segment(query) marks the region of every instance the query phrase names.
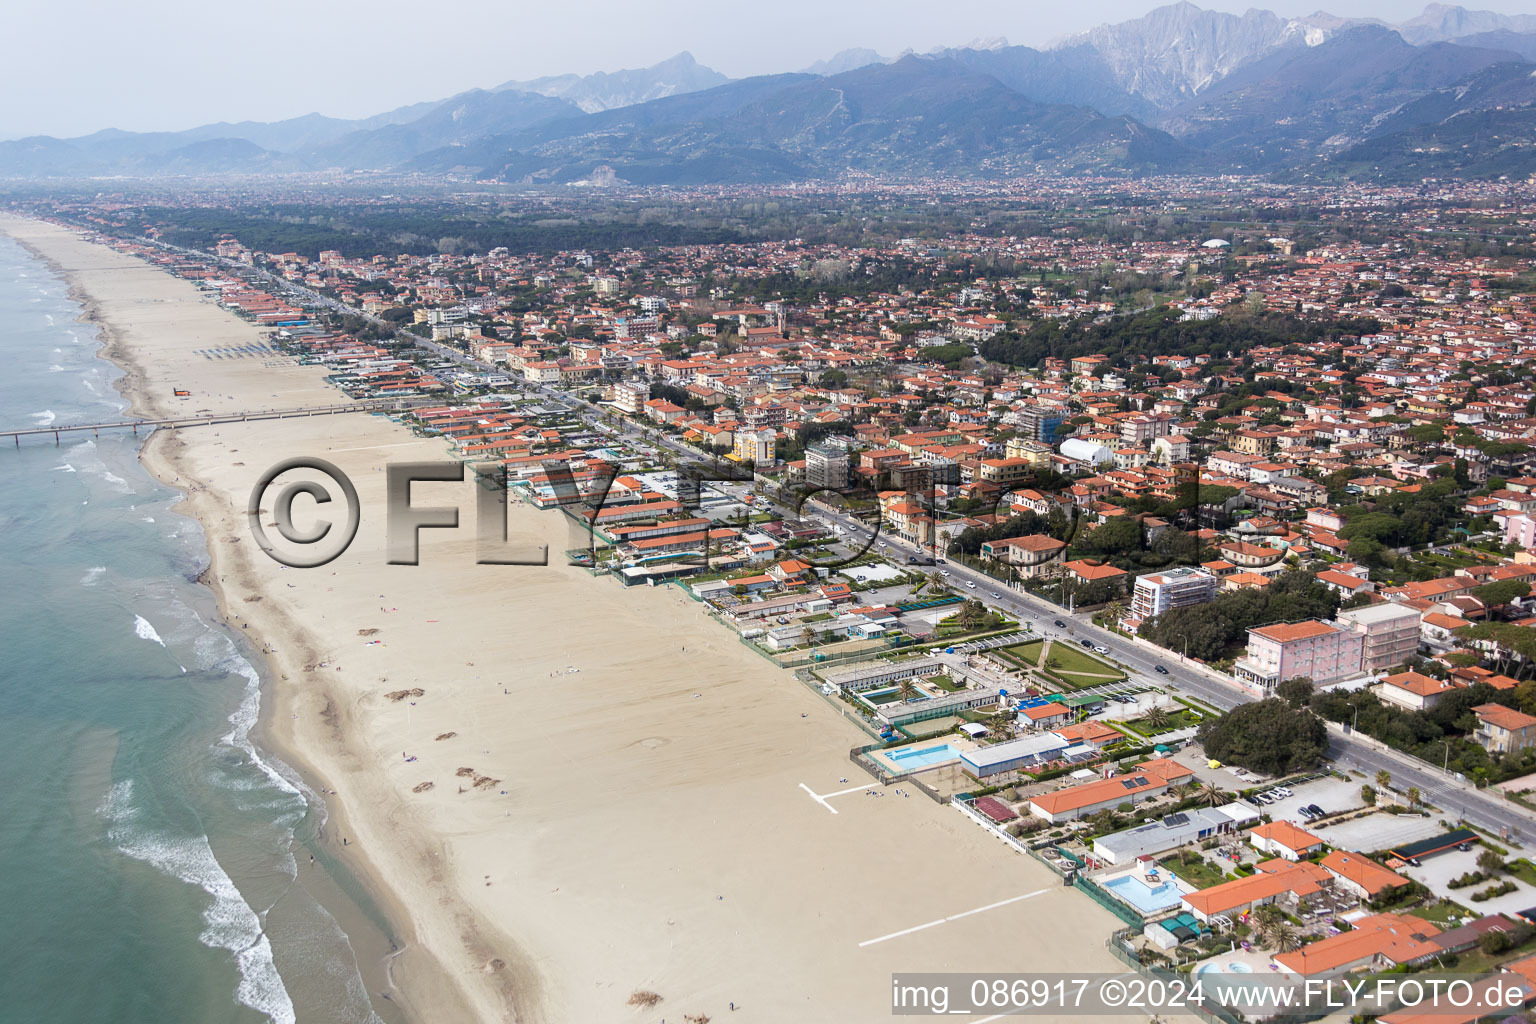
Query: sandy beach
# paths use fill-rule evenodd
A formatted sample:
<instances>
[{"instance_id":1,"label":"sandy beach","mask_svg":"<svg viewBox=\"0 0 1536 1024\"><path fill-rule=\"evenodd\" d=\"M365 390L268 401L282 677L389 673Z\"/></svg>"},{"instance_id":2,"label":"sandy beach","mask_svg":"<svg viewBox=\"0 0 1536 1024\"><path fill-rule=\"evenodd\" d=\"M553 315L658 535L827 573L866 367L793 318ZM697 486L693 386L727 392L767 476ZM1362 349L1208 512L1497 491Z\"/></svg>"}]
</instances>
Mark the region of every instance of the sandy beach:
<instances>
[{"instance_id":1,"label":"sandy beach","mask_svg":"<svg viewBox=\"0 0 1536 1024\"><path fill-rule=\"evenodd\" d=\"M475 565L472 484L417 485L414 504L460 506L460 529L422 531L419 566L385 564L384 464L447 459L445 448L377 415L340 415L155 433L141 458L159 478L188 492L182 509L203 523L211 550L210 578L229 621L268 654L263 741L327 794L329 837L374 892L408 947L392 964L393 997L416 1021L653 1022L704 1013L717 1022L872 1021L889 1019L891 973L901 971L1116 971L1103 941L1118 922L1034 861L1014 853L955 811L915 794L865 794L869 780L846 756L864 735L805 686L751 652L674 588L625 588L560 563L573 538L563 516L513 507L512 537L550 546L551 566ZM51 225L0 218L0 228L52 261L108 333L107 356L127 368L126 389L141 414L331 405L343 399L318 368L201 356L197 350L260 340L262 331L221 309L192 284ZM243 512L254 481L275 461L302 454L332 461L356 483L364 515L348 552L321 569L285 569L257 549ZM637 989L663 998L649 1010L626 1005Z\"/></svg>"}]
</instances>

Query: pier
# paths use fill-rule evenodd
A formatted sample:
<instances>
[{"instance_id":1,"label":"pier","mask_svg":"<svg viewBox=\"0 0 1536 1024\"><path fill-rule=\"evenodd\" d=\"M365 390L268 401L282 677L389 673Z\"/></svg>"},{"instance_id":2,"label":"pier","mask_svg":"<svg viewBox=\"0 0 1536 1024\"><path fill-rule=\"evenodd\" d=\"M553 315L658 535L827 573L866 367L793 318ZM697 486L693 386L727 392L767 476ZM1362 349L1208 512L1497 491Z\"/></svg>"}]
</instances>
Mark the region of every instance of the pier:
<instances>
[{"instance_id":1,"label":"pier","mask_svg":"<svg viewBox=\"0 0 1536 1024\"><path fill-rule=\"evenodd\" d=\"M88 432L97 437L103 431L127 429L136 434L141 430L176 429L268 420L357 413L396 412L423 405L442 403L441 398L398 399L400 398L362 400L334 405L226 413L207 413L198 415L150 419L129 419L94 423L59 425L12 430L0 429L0 436L11 436L15 447L19 449L21 437L52 436L57 447L63 434Z\"/></svg>"}]
</instances>

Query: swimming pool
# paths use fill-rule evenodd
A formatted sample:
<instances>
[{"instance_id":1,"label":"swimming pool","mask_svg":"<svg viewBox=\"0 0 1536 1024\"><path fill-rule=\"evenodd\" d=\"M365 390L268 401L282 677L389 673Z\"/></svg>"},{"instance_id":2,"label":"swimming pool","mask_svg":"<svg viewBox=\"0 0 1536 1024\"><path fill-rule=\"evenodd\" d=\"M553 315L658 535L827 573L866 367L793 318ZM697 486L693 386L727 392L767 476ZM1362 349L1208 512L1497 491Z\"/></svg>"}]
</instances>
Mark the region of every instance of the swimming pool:
<instances>
[{"instance_id":1,"label":"swimming pool","mask_svg":"<svg viewBox=\"0 0 1536 1024\"><path fill-rule=\"evenodd\" d=\"M1196 971L1197 975L1214 974L1250 974L1254 972L1251 965L1238 961L1232 961L1225 964L1209 963L1203 965Z\"/></svg>"},{"instance_id":2,"label":"swimming pool","mask_svg":"<svg viewBox=\"0 0 1536 1024\"><path fill-rule=\"evenodd\" d=\"M900 748L883 752L884 757L893 763L902 771L911 771L931 766L946 761L957 759L960 754L959 750L946 743L938 746L922 748Z\"/></svg>"},{"instance_id":3,"label":"swimming pool","mask_svg":"<svg viewBox=\"0 0 1536 1024\"><path fill-rule=\"evenodd\" d=\"M1156 913L1180 905L1183 891L1173 882L1164 882L1153 889L1138 877L1127 875L1101 883L1103 887L1113 892L1116 896L1145 914Z\"/></svg>"}]
</instances>

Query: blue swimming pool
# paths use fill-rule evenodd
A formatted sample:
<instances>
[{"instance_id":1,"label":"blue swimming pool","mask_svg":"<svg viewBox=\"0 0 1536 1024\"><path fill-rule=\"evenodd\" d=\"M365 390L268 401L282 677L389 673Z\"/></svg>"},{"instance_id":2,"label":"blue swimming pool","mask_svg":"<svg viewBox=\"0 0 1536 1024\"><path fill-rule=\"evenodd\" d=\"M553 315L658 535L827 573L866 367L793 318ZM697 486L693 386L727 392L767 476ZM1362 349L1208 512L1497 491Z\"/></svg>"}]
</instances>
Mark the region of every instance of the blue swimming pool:
<instances>
[{"instance_id":1,"label":"blue swimming pool","mask_svg":"<svg viewBox=\"0 0 1536 1024\"><path fill-rule=\"evenodd\" d=\"M1144 914L1156 913L1179 905L1182 898L1182 890L1172 882L1164 882L1154 888L1149 886L1139 878L1132 876L1123 876L1103 883L1103 887L1110 890L1118 897Z\"/></svg>"},{"instance_id":2,"label":"blue swimming pool","mask_svg":"<svg viewBox=\"0 0 1536 1024\"><path fill-rule=\"evenodd\" d=\"M959 751L948 744L933 747L919 748L903 748L884 752L884 756L905 771L910 771L959 758Z\"/></svg>"}]
</instances>

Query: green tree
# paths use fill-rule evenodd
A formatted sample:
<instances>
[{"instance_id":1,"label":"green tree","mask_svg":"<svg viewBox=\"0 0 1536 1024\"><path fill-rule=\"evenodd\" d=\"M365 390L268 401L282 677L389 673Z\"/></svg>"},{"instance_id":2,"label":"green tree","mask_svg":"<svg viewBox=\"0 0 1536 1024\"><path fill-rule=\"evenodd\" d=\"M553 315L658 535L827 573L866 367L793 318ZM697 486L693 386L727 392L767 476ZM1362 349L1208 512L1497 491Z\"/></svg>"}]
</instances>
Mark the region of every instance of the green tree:
<instances>
[{"instance_id":1,"label":"green tree","mask_svg":"<svg viewBox=\"0 0 1536 1024\"><path fill-rule=\"evenodd\" d=\"M1284 701L1272 698L1241 705L1221 718L1208 717L1202 721L1198 735L1208 755L1216 760L1245 767L1261 774L1280 776L1314 769L1321 763L1328 744L1327 730L1322 720L1309 710L1294 708Z\"/></svg>"},{"instance_id":2,"label":"green tree","mask_svg":"<svg viewBox=\"0 0 1536 1024\"><path fill-rule=\"evenodd\" d=\"M1310 678L1306 677L1295 677L1280 682L1276 687L1276 696L1288 702L1292 707L1299 708L1309 705L1315 689Z\"/></svg>"}]
</instances>

